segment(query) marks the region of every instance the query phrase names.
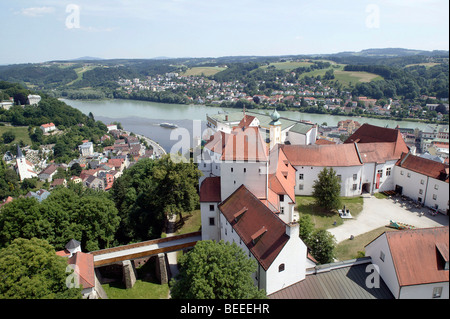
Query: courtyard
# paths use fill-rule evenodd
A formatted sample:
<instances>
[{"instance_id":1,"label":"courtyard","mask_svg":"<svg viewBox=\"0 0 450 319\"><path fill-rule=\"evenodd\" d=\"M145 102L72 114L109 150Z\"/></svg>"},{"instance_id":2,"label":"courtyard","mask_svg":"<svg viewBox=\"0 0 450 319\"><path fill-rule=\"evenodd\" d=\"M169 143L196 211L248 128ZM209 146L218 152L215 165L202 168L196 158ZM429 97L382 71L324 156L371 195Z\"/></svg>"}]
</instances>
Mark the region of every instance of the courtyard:
<instances>
[{"instance_id":1,"label":"courtyard","mask_svg":"<svg viewBox=\"0 0 450 319\"><path fill-rule=\"evenodd\" d=\"M409 200L403 200L398 196L394 196L383 198L379 198L366 194L363 197L363 206L362 210L355 218L344 220L342 224L329 228L328 231L335 236L336 242L339 243L350 238L350 236L358 236L384 226L388 226L391 220L393 221L411 225L417 228L422 228L444 226L449 226L449 217L440 213L433 215L428 207L422 207Z\"/></svg>"}]
</instances>

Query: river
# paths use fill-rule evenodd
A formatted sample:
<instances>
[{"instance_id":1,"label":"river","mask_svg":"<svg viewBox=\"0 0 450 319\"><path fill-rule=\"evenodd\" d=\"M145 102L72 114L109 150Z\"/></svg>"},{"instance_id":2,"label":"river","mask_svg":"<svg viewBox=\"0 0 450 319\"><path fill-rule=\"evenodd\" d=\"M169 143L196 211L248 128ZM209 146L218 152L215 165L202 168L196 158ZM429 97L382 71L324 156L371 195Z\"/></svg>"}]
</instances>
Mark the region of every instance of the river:
<instances>
[{"instance_id":1,"label":"river","mask_svg":"<svg viewBox=\"0 0 450 319\"><path fill-rule=\"evenodd\" d=\"M213 107L202 105L189 105L171 104L131 100L122 100L118 99L110 100L73 100L61 99L67 104L79 110L85 114L92 112L94 118L108 124L114 121L120 122L125 130L146 136L151 139L158 142L168 153L173 145L180 139L179 134L183 134L183 128L190 133L199 131L198 125L201 125L201 133L206 129L206 116L223 112L236 112L240 110L229 108ZM362 124L367 123L379 126L394 128L398 125L403 128L424 128L427 124L405 121L383 120L371 118L359 117L335 116L327 114L317 114L303 113L295 111L279 111L281 116L297 120L308 120L314 123L321 124L325 122L330 126L336 126L339 121L348 119L350 118ZM159 126L160 122L170 122L178 125L180 129L170 129ZM269 110L260 110L261 113L272 112Z\"/></svg>"}]
</instances>

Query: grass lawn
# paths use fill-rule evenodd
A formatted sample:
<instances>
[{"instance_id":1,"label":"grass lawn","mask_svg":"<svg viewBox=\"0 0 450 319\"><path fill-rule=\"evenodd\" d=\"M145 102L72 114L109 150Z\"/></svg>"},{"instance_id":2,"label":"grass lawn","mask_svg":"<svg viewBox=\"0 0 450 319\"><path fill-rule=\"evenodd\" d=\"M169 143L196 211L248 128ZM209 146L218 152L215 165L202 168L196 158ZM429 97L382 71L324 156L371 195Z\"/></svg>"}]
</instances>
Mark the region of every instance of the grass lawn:
<instances>
[{"instance_id":1,"label":"grass lawn","mask_svg":"<svg viewBox=\"0 0 450 319\"><path fill-rule=\"evenodd\" d=\"M194 67L187 70L187 71L182 74L185 76L201 76L202 74L205 76L211 76L226 69L227 68L217 67Z\"/></svg>"},{"instance_id":2,"label":"grass lawn","mask_svg":"<svg viewBox=\"0 0 450 319\"><path fill-rule=\"evenodd\" d=\"M274 66L275 68L279 70L283 70L290 71L295 69L299 67L307 67L313 64L312 62L276 62L274 63L270 63L270 66ZM268 67L269 66L263 66L260 68L264 69Z\"/></svg>"},{"instance_id":3,"label":"grass lawn","mask_svg":"<svg viewBox=\"0 0 450 319\"><path fill-rule=\"evenodd\" d=\"M300 215L303 214L309 214L317 229L327 229L335 226L332 224L336 221L336 226L343 224L344 220L339 217L337 210L330 211L316 205L315 200L312 196L296 196L297 209ZM345 197L341 199L342 205L346 205L346 209L349 209L353 217L357 217L362 210L363 206L363 197Z\"/></svg>"},{"instance_id":4,"label":"grass lawn","mask_svg":"<svg viewBox=\"0 0 450 319\"><path fill-rule=\"evenodd\" d=\"M176 226L175 224L176 235L186 234L187 233L196 232L201 230L201 213L200 209L198 210L193 211L190 213L185 213L183 214L183 218L184 224L180 223L179 216L177 217Z\"/></svg>"},{"instance_id":5,"label":"grass lawn","mask_svg":"<svg viewBox=\"0 0 450 319\"><path fill-rule=\"evenodd\" d=\"M362 257L364 255L359 255L358 252L365 252L364 246L371 242L373 240L386 231L396 231L395 229L383 226L383 227L378 228L366 233L356 236L355 236L353 240L347 239L341 242L337 245L335 249L336 255L336 259L341 260L341 261L346 260L353 259L358 257Z\"/></svg>"},{"instance_id":6,"label":"grass lawn","mask_svg":"<svg viewBox=\"0 0 450 319\"><path fill-rule=\"evenodd\" d=\"M106 293L109 299L167 299L169 291L168 284L161 285L157 283L150 282L138 279L132 289L126 289L124 282L115 282L108 284L103 284L102 286Z\"/></svg>"},{"instance_id":7,"label":"grass lawn","mask_svg":"<svg viewBox=\"0 0 450 319\"><path fill-rule=\"evenodd\" d=\"M19 142L21 139L25 144L26 145L31 145L31 140L28 134L28 127L26 126L0 126L0 137L4 132L11 131L15 134L15 139L12 143L14 144Z\"/></svg>"}]
</instances>

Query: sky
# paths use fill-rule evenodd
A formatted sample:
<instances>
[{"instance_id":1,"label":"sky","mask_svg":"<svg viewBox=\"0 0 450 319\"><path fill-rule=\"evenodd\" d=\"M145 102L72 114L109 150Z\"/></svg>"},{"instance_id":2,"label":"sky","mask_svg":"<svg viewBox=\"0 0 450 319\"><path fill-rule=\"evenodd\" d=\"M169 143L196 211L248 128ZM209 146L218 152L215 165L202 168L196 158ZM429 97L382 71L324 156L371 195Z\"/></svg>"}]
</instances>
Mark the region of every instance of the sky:
<instances>
[{"instance_id":1,"label":"sky","mask_svg":"<svg viewBox=\"0 0 450 319\"><path fill-rule=\"evenodd\" d=\"M88 56L106 59L121 58L188 57L212 57L250 55L262 56L336 53L344 51L358 51L371 48L401 48L425 50L449 50L449 0L230 0L18 0L0 0L0 37L2 41L0 64L33 63L72 59Z\"/></svg>"}]
</instances>

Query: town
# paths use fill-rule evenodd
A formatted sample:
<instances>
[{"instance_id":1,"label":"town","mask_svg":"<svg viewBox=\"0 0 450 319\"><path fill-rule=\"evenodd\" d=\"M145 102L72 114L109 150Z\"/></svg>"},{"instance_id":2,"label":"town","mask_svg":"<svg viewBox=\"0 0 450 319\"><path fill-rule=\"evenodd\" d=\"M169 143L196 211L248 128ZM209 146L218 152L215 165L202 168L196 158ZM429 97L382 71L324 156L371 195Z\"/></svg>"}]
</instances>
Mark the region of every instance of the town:
<instances>
[{"instance_id":1,"label":"town","mask_svg":"<svg viewBox=\"0 0 450 319\"><path fill-rule=\"evenodd\" d=\"M228 65L219 65L211 67L195 67L184 72L171 72L145 78L122 78L117 81L121 88L115 93L119 98L147 99L146 92L171 92L180 96L183 103L203 104L217 106L240 107L243 103L248 108L271 108L275 107L280 110L299 110L303 112L324 113L339 115L363 116L386 118L425 119L436 121L445 121L448 116L449 106L447 97L438 97L421 94L414 98L370 98L361 94L352 94L351 83L347 86L331 81L335 79L334 68L342 74L346 72L338 68L342 68L328 62L309 60L290 60L282 59L281 62L273 63L260 67L256 71L263 72L262 78L268 77L260 81L256 75L254 79L242 79L219 80L210 75L227 69ZM302 76L302 70L317 65L317 69L328 68L324 76ZM364 76L352 72L354 84L361 80L358 76ZM204 73L211 72L208 77ZM372 79L377 75L372 74Z\"/></svg>"}]
</instances>

